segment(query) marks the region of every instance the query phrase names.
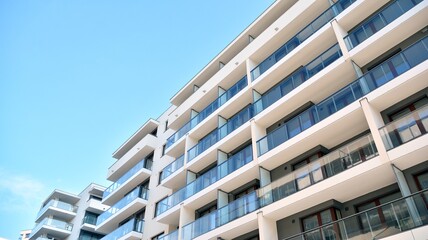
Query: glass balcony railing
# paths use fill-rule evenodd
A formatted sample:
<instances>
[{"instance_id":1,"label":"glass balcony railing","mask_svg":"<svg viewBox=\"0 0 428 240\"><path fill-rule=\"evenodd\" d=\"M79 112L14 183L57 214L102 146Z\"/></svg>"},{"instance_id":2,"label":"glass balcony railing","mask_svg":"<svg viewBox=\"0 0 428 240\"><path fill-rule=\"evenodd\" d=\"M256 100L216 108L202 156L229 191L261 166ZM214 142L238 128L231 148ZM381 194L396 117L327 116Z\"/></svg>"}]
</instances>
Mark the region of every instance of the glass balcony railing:
<instances>
[{"instance_id":1,"label":"glass balcony railing","mask_svg":"<svg viewBox=\"0 0 428 240\"><path fill-rule=\"evenodd\" d=\"M112 206L106 211L99 216L98 215L97 222L97 226L98 226L104 222L109 218L118 212L136 199L139 198L146 200L148 199L149 190L145 188L137 187L123 198L115 204Z\"/></svg>"},{"instance_id":2,"label":"glass balcony railing","mask_svg":"<svg viewBox=\"0 0 428 240\"><path fill-rule=\"evenodd\" d=\"M176 142L188 132L201 122L216 110L243 89L247 86L247 78L245 75L244 77L222 94L215 100L211 103L195 116L175 133L167 139L166 148L170 147L172 145Z\"/></svg>"},{"instance_id":3,"label":"glass balcony railing","mask_svg":"<svg viewBox=\"0 0 428 240\"><path fill-rule=\"evenodd\" d=\"M377 150L371 135L367 135L340 148L316 160L305 166L300 168L269 184L257 190L261 206L265 206L273 202L277 201L328 178L332 177L361 163L374 157L378 154Z\"/></svg>"},{"instance_id":4,"label":"glass balcony railing","mask_svg":"<svg viewBox=\"0 0 428 240\"><path fill-rule=\"evenodd\" d=\"M381 9L374 15L362 23L349 33L344 39L348 49L350 50L352 49L379 31L422 1L423 0L394 0L386 6Z\"/></svg>"},{"instance_id":5,"label":"glass balcony railing","mask_svg":"<svg viewBox=\"0 0 428 240\"><path fill-rule=\"evenodd\" d=\"M322 27L326 24L330 22L331 20L354 2L357 0L340 0L334 4L320 15L308 25L299 32L287 42L266 59L263 61L255 68L251 72L253 82L256 79L289 53L298 46L311 36Z\"/></svg>"},{"instance_id":6,"label":"glass balcony railing","mask_svg":"<svg viewBox=\"0 0 428 240\"><path fill-rule=\"evenodd\" d=\"M120 187L128 180L132 177L143 168L150 170L152 169L153 162L152 159L143 159L139 162L129 170L123 175L115 182L106 189L103 194L103 199L107 198L110 194Z\"/></svg>"},{"instance_id":7,"label":"glass balcony railing","mask_svg":"<svg viewBox=\"0 0 428 240\"><path fill-rule=\"evenodd\" d=\"M144 228L144 220L137 219L133 218L124 224L119 227L115 230L109 234L100 239L103 240L117 240L132 232L137 232L142 233Z\"/></svg>"},{"instance_id":8,"label":"glass balcony railing","mask_svg":"<svg viewBox=\"0 0 428 240\"><path fill-rule=\"evenodd\" d=\"M49 207L51 207L56 208L75 213L77 210L77 206L75 206L71 204L57 200L53 199L52 199L42 208L41 208L37 215L37 219L46 212Z\"/></svg>"},{"instance_id":9,"label":"glass balcony railing","mask_svg":"<svg viewBox=\"0 0 428 240\"><path fill-rule=\"evenodd\" d=\"M306 188L327 178L334 176L355 166L378 155L377 150L371 135L369 134L347 144L341 147L306 166L298 169L291 173L275 181L270 184L234 201L210 214L202 217L191 223L183 227L183 239L187 240L195 238L210 231L269 204L284 198L296 192ZM169 240L175 238L164 238Z\"/></svg>"},{"instance_id":10,"label":"glass balcony railing","mask_svg":"<svg viewBox=\"0 0 428 240\"><path fill-rule=\"evenodd\" d=\"M179 236L178 237L179 233L178 230L175 230L175 231L166 235L159 237L159 239L157 240L177 240Z\"/></svg>"},{"instance_id":11,"label":"glass balcony railing","mask_svg":"<svg viewBox=\"0 0 428 240\"><path fill-rule=\"evenodd\" d=\"M409 113L397 120L396 120L381 128L380 131L382 138L387 150L392 149L412 140L427 133L428 127L428 105Z\"/></svg>"},{"instance_id":12,"label":"glass balcony railing","mask_svg":"<svg viewBox=\"0 0 428 240\"><path fill-rule=\"evenodd\" d=\"M171 163L164 168L160 174L160 180L161 182L176 171L182 167L183 167L184 163L184 153L183 155L179 157Z\"/></svg>"},{"instance_id":13,"label":"glass balcony railing","mask_svg":"<svg viewBox=\"0 0 428 240\"><path fill-rule=\"evenodd\" d=\"M428 211L426 201L428 198L428 190L424 190L413 194L409 196L392 201L341 219L296 235L286 238L285 240L327 239L344 240L356 239L361 240L381 239L398 234L408 230L427 225L428 223Z\"/></svg>"},{"instance_id":14,"label":"glass balcony railing","mask_svg":"<svg viewBox=\"0 0 428 240\"><path fill-rule=\"evenodd\" d=\"M87 213L84 217L82 221L82 225L83 224L87 223L86 224L96 225L97 217L97 215L93 214L89 214Z\"/></svg>"},{"instance_id":15,"label":"glass balcony railing","mask_svg":"<svg viewBox=\"0 0 428 240\"><path fill-rule=\"evenodd\" d=\"M258 154L260 156L283 143L343 108L370 92L376 89L412 68L424 61L428 58L428 37L421 39L401 52L393 56L365 74L358 79L321 102L311 107L285 123L285 124L271 132L257 142Z\"/></svg>"},{"instance_id":16,"label":"glass balcony railing","mask_svg":"<svg viewBox=\"0 0 428 240\"><path fill-rule=\"evenodd\" d=\"M238 113L230 119L229 119L227 123L220 127L216 129L209 134L203 138L193 147L188 151L188 162L192 160L197 156L222 139L239 127L248 121L254 116L253 105L249 105L243 109Z\"/></svg>"},{"instance_id":17,"label":"glass balcony railing","mask_svg":"<svg viewBox=\"0 0 428 240\"><path fill-rule=\"evenodd\" d=\"M193 239L201 235L221 226L241 217L258 209L259 208L259 204L256 192L252 192L232 202L210 214L206 215L183 227L183 240L188 240Z\"/></svg>"},{"instance_id":18,"label":"glass balcony railing","mask_svg":"<svg viewBox=\"0 0 428 240\"><path fill-rule=\"evenodd\" d=\"M35 228L32 230L30 238L35 234L44 226L52 227L63 231L63 230L67 231L71 233L73 226L74 225L63 221L51 218L46 218L41 221L41 222L37 224Z\"/></svg>"},{"instance_id":19,"label":"glass balcony railing","mask_svg":"<svg viewBox=\"0 0 428 240\"><path fill-rule=\"evenodd\" d=\"M335 44L323 53L317 57L305 66L301 68L290 76L286 78L269 90L258 100L254 103L255 113L257 114L271 105L299 86L304 82L329 65L343 55L338 44Z\"/></svg>"},{"instance_id":20,"label":"glass balcony railing","mask_svg":"<svg viewBox=\"0 0 428 240\"><path fill-rule=\"evenodd\" d=\"M252 151L252 146L250 145L245 148L232 156L227 160L205 173L199 177L171 195L157 203L156 210L156 216L157 216L177 205L186 199L192 196L233 172L245 165L253 160Z\"/></svg>"}]
</instances>

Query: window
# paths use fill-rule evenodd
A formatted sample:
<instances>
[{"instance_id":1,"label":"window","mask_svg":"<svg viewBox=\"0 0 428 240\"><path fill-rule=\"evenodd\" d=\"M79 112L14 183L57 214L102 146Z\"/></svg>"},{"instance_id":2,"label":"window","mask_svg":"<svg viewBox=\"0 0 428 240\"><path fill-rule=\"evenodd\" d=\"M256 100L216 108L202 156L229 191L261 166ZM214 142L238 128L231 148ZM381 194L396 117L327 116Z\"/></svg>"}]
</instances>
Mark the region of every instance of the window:
<instances>
[{"instance_id":1,"label":"window","mask_svg":"<svg viewBox=\"0 0 428 240\"><path fill-rule=\"evenodd\" d=\"M162 156L164 156L165 155L166 145L165 143L162 147Z\"/></svg>"},{"instance_id":2,"label":"window","mask_svg":"<svg viewBox=\"0 0 428 240\"><path fill-rule=\"evenodd\" d=\"M302 161L293 165L292 167L295 172L296 180L296 184L299 190L303 189L307 187L324 179L324 176L323 169L320 162L316 160L323 156L323 152L319 152Z\"/></svg>"},{"instance_id":3,"label":"window","mask_svg":"<svg viewBox=\"0 0 428 240\"><path fill-rule=\"evenodd\" d=\"M165 123L165 127L164 131L167 131L168 129L168 120L166 120Z\"/></svg>"},{"instance_id":4,"label":"window","mask_svg":"<svg viewBox=\"0 0 428 240\"><path fill-rule=\"evenodd\" d=\"M157 136L157 126L150 134L154 136Z\"/></svg>"},{"instance_id":5,"label":"window","mask_svg":"<svg viewBox=\"0 0 428 240\"><path fill-rule=\"evenodd\" d=\"M371 200L356 207L358 213L372 208L376 209L374 209L369 211L365 214L359 215L360 226L363 232L367 232L380 230L389 227L396 227L397 222L396 221L395 215L406 218L411 216L405 216L409 213L406 202L402 201L397 202L393 206L389 205L382 207L375 208L380 205L390 202L401 197L400 192L396 192L391 194L374 199Z\"/></svg>"},{"instance_id":6,"label":"window","mask_svg":"<svg viewBox=\"0 0 428 240\"><path fill-rule=\"evenodd\" d=\"M409 117L413 119L411 120L409 119L405 121L400 119L400 118L424 107L428 105L428 98L425 97L408 105L388 115L389 121L395 121L396 129L391 137L397 140L399 144L401 144L409 141L420 135L426 134L428 127L428 123L426 118L422 119L427 115L426 110L421 112L417 116Z\"/></svg>"},{"instance_id":7,"label":"window","mask_svg":"<svg viewBox=\"0 0 428 240\"><path fill-rule=\"evenodd\" d=\"M323 211L313 214L302 219L301 221L303 232L310 230L337 220L341 217L340 211L334 208L330 208ZM340 233L340 229L335 225L330 225L325 227L321 229L315 230L306 234L307 239L319 240L324 239L339 239Z\"/></svg>"},{"instance_id":8,"label":"window","mask_svg":"<svg viewBox=\"0 0 428 240\"><path fill-rule=\"evenodd\" d=\"M94 213L87 211L86 210L85 215L83 219L83 223L91 224L92 225L96 225L97 217L100 215L95 213Z\"/></svg>"},{"instance_id":9,"label":"window","mask_svg":"<svg viewBox=\"0 0 428 240\"><path fill-rule=\"evenodd\" d=\"M103 235L90 232L83 230L82 229L79 236L79 240L98 240L104 237L103 236Z\"/></svg>"},{"instance_id":10,"label":"window","mask_svg":"<svg viewBox=\"0 0 428 240\"><path fill-rule=\"evenodd\" d=\"M89 195L89 199L87 200L94 199L100 201L102 200L102 197L101 197L94 195Z\"/></svg>"},{"instance_id":11,"label":"window","mask_svg":"<svg viewBox=\"0 0 428 240\"><path fill-rule=\"evenodd\" d=\"M161 233L151 238L151 240L157 240L164 235L164 232Z\"/></svg>"},{"instance_id":12,"label":"window","mask_svg":"<svg viewBox=\"0 0 428 240\"><path fill-rule=\"evenodd\" d=\"M425 172L415 175L416 184L418 189L419 190L423 190L428 188L428 171L425 171Z\"/></svg>"}]
</instances>

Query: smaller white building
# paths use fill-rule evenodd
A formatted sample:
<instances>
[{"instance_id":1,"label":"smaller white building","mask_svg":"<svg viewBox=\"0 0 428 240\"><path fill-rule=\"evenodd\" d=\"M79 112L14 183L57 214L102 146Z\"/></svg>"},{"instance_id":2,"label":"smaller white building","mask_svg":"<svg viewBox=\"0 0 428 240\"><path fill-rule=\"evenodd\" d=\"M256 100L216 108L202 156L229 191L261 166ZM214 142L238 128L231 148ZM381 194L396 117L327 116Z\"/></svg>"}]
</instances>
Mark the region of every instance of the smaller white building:
<instances>
[{"instance_id":1,"label":"smaller white building","mask_svg":"<svg viewBox=\"0 0 428 240\"><path fill-rule=\"evenodd\" d=\"M77 239L81 240L90 239L101 239L103 235L95 231L96 220L99 215L107 209L106 205L101 204L102 195L105 187L92 183L87 187L78 195L56 189L49 195L43 203L35 219L36 225L32 230L29 239L34 240L58 240Z\"/></svg>"}]
</instances>

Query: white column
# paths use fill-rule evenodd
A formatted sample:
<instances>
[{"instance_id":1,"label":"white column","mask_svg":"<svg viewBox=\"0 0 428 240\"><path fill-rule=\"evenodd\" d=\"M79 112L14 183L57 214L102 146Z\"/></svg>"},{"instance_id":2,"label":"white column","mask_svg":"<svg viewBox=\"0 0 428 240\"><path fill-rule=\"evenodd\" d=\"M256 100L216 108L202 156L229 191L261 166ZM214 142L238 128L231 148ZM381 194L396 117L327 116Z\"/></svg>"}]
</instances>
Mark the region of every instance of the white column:
<instances>
[{"instance_id":1,"label":"white column","mask_svg":"<svg viewBox=\"0 0 428 240\"><path fill-rule=\"evenodd\" d=\"M252 80L251 70L255 68L257 66L255 62L248 58L246 61L247 78L248 82L248 86L251 86L253 79Z\"/></svg>"},{"instance_id":2,"label":"white column","mask_svg":"<svg viewBox=\"0 0 428 240\"><path fill-rule=\"evenodd\" d=\"M338 23L336 19L334 19L331 23L333 29L339 45L343 55L347 62L350 57L349 52L346 44L344 38L347 34L347 33Z\"/></svg>"},{"instance_id":3,"label":"white column","mask_svg":"<svg viewBox=\"0 0 428 240\"><path fill-rule=\"evenodd\" d=\"M277 228L276 221L275 221L264 216L262 210L257 213L259 232L259 236L260 240L278 240L278 233Z\"/></svg>"},{"instance_id":4,"label":"white column","mask_svg":"<svg viewBox=\"0 0 428 240\"><path fill-rule=\"evenodd\" d=\"M189 136L188 132L186 135L185 144L184 162L184 164L183 165L185 170L187 167L187 163L189 158L188 157L188 150L189 150L197 144L198 142L197 140Z\"/></svg>"},{"instance_id":5,"label":"white column","mask_svg":"<svg viewBox=\"0 0 428 240\"><path fill-rule=\"evenodd\" d=\"M367 98L364 98L360 100L360 101L363 111L371 132L373 139L378 151L380 157L382 161L390 161L384 144L381 137L380 133L378 129L383 126L384 126L384 124L383 120L379 111L368 102Z\"/></svg>"},{"instance_id":6,"label":"white column","mask_svg":"<svg viewBox=\"0 0 428 240\"><path fill-rule=\"evenodd\" d=\"M183 203L180 204L179 224L178 235L179 235L178 239L181 240L185 240L184 236L183 235L183 227L192 222L195 221L195 210L187 207L184 207Z\"/></svg>"},{"instance_id":7,"label":"white column","mask_svg":"<svg viewBox=\"0 0 428 240\"><path fill-rule=\"evenodd\" d=\"M257 161L258 161L258 154L257 145L257 141L266 135L266 129L263 127L258 125L253 119L250 120L251 128L252 146L254 160Z\"/></svg>"}]
</instances>

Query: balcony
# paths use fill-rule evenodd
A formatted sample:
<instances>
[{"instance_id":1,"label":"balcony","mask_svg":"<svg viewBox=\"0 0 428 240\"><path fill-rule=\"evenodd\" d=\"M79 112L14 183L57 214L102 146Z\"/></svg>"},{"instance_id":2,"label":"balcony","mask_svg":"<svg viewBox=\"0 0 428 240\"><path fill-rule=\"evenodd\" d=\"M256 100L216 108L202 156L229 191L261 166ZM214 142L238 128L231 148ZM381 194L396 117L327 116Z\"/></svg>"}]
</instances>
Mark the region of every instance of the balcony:
<instances>
[{"instance_id":1,"label":"balcony","mask_svg":"<svg viewBox=\"0 0 428 240\"><path fill-rule=\"evenodd\" d=\"M109 168L108 173L107 179L113 182L115 182L120 178L133 167L138 164L141 160L151 154L158 145L158 138L151 134L147 134L140 140L131 148Z\"/></svg>"},{"instance_id":2,"label":"balcony","mask_svg":"<svg viewBox=\"0 0 428 240\"><path fill-rule=\"evenodd\" d=\"M160 180L161 184L167 187L172 188L176 188L175 186L181 182L185 179L185 172L183 171L181 172L182 177L178 178L181 180L177 180L173 181L176 183L172 183L169 181L163 181L166 179L172 180L173 178L174 177L168 178L172 175L177 176L175 175L181 174L179 173L175 174L176 172L184 166L184 153L183 155L174 160L174 161L165 167L160 174Z\"/></svg>"},{"instance_id":3,"label":"balcony","mask_svg":"<svg viewBox=\"0 0 428 240\"><path fill-rule=\"evenodd\" d=\"M382 239L391 236L397 236L392 239L422 239L426 237L428 233L428 228L420 228L428 224L428 211L426 201L428 197L428 190L424 190L413 194L407 197L401 198L381 205L358 213L310 230L285 239L286 240L324 239L334 239L338 240L359 239L363 240L376 239ZM379 215L382 212L383 219L380 222Z\"/></svg>"},{"instance_id":4,"label":"balcony","mask_svg":"<svg viewBox=\"0 0 428 240\"><path fill-rule=\"evenodd\" d=\"M368 38L376 33L408 11L423 0L395 0L390 3L384 7L371 17L352 30L344 39L348 49L350 50L357 46Z\"/></svg>"},{"instance_id":5,"label":"balcony","mask_svg":"<svg viewBox=\"0 0 428 240\"><path fill-rule=\"evenodd\" d=\"M367 135L356 140L330 153L311 163L288 174L264 187L257 190L260 198L260 204L262 207L287 197L293 194L328 178L332 177L366 161L375 157L378 153L371 135Z\"/></svg>"},{"instance_id":6,"label":"balcony","mask_svg":"<svg viewBox=\"0 0 428 240\"><path fill-rule=\"evenodd\" d=\"M106 210L106 209L110 207L101 203L101 200L92 198L87 201L88 202L87 209L85 210L95 213L100 214Z\"/></svg>"},{"instance_id":7,"label":"balcony","mask_svg":"<svg viewBox=\"0 0 428 240\"><path fill-rule=\"evenodd\" d=\"M48 235L59 239L63 239L68 237L71 233L73 226L72 224L59 220L51 218L46 218L36 225L36 227L32 230L31 234L30 239L35 239L43 235Z\"/></svg>"},{"instance_id":8,"label":"balcony","mask_svg":"<svg viewBox=\"0 0 428 240\"><path fill-rule=\"evenodd\" d=\"M254 116L253 105L249 105L243 109L238 113L230 119L229 119L227 123L220 127L216 129L212 132L199 141L195 146L188 150L188 162L189 162L206 150L222 139L248 121Z\"/></svg>"},{"instance_id":9,"label":"balcony","mask_svg":"<svg viewBox=\"0 0 428 240\"><path fill-rule=\"evenodd\" d=\"M390 150L408 142L414 139L426 134L428 129L428 105L421 108L406 115L401 118L394 121L379 129L384 143L387 150Z\"/></svg>"},{"instance_id":10,"label":"balcony","mask_svg":"<svg viewBox=\"0 0 428 240\"><path fill-rule=\"evenodd\" d=\"M149 192L149 190L145 188L138 187L128 194L122 199L111 207L97 218L97 223L96 230L102 232L108 232L112 231L117 224L125 219L134 213L140 210L147 205L147 201Z\"/></svg>"},{"instance_id":11,"label":"balcony","mask_svg":"<svg viewBox=\"0 0 428 240\"><path fill-rule=\"evenodd\" d=\"M102 238L100 239L103 240L137 240L142 239L143 232L144 228L144 220L141 220L133 218L118 228L113 231L109 234Z\"/></svg>"},{"instance_id":12,"label":"balcony","mask_svg":"<svg viewBox=\"0 0 428 240\"><path fill-rule=\"evenodd\" d=\"M183 240L188 240L193 239L219 227L250 213L253 212L259 208L259 203L258 198L256 192L252 192L232 202L210 214L206 215L183 227Z\"/></svg>"},{"instance_id":13,"label":"balcony","mask_svg":"<svg viewBox=\"0 0 428 240\"><path fill-rule=\"evenodd\" d=\"M97 219L97 215L95 214L90 214L86 213L82 220L81 230L82 229L88 231L94 231L95 229Z\"/></svg>"},{"instance_id":14,"label":"balcony","mask_svg":"<svg viewBox=\"0 0 428 240\"><path fill-rule=\"evenodd\" d=\"M144 158L129 170L123 175L115 182L106 189L103 194L103 199L102 201L104 204L111 205L116 202L124 195L128 192L135 188L139 184L145 180L150 177L153 163L152 159Z\"/></svg>"},{"instance_id":15,"label":"balcony","mask_svg":"<svg viewBox=\"0 0 428 240\"><path fill-rule=\"evenodd\" d=\"M380 87L424 61L428 58L428 37L425 37L401 52L393 56L365 74L361 77L337 92L323 101L311 107L297 116L288 121L282 126L271 132L257 142L258 155L260 156L280 145L335 113L354 102L365 95Z\"/></svg>"},{"instance_id":16,"label":"balcony","mask_svg":"<svg viewBox=\"0 0 428 240\"><path fill-rule=\"evenodd\" d=\"M323 53L321 54L305 66L300 69L285 79L262 95L262 97L254 103L255 114L257 114L273 104L275 102L289 93L294 89L323 69L342 56L339 45L335 44Z\"/></svg>"},{"instance_id":17,"label":"balcony","mask_svg":"<svg viewBox=\"0 0 428 240\"><path fill-rule=\"evenodd\" d=\"M247 86L247 78L245 75L244 77L222 94L215 100L211 103L195 116L188 122L183 125L176 133L169 137L166 144L167 149L180 139L187 133L215 111L244 88Z\"/></svg>"},{"instance_id":18,"label":"balcony","mask_svg":"<svg viewBox=\"0 0 428 240\"><path fill-rule=\"evenodd\" d=\"M255 68L251 72L253 82L256 79L289 53L298 46L311 36L322 27L329 22L336 16L352 4L356 0L341 0L334 4L299 32L287 42L273 53L273 54L263 61Z\"/></svg>"},{"instance_id":19,"label":"balcony","mask_svg":"<svg viewBox=\"0 0 428 240\"><path fill-rule=\"evenodd\" d=\"M77 206L64 202L55 199L51 199L38 213L37 217L36 218L36 222L43 218L47 217L48 216L53 215L59 218L70 221L72 219L76 216L77 208Z\"/></svg>"},{"instance_id":20,"label":"balcony","mask_svg":"<svg viewBox=\"0 0 428 240\"><path fill-rule=\"evenodd\" d=\"M160 237L158 240L177 240L179 238L178 234L179 236L179 232L178 231L180 230L177 230L173 231L173 232L166 235Z\"/></svg>"},{"instance_id":21,"label":"balcony","mask_svg":"<svg viewBox=\"0 0 428 240\"><path fill-rule=\"evenodd\" d=\"M250 144L249 146L240 151L232 156L227 160L202 175L195 180L166 198L161 201L157 203L156 210L156 216L158 216L177 205L186 199L187 199L210 186L226 176L247 164L253 160L252 153L252 147Z\"/></svg>"}]
</instances>

